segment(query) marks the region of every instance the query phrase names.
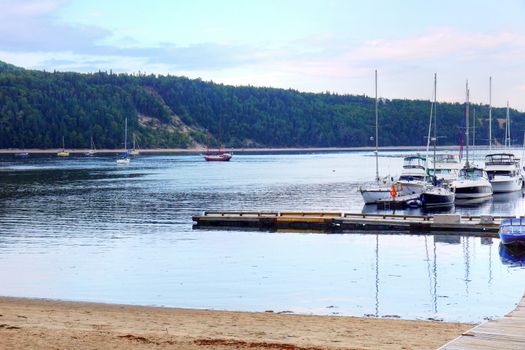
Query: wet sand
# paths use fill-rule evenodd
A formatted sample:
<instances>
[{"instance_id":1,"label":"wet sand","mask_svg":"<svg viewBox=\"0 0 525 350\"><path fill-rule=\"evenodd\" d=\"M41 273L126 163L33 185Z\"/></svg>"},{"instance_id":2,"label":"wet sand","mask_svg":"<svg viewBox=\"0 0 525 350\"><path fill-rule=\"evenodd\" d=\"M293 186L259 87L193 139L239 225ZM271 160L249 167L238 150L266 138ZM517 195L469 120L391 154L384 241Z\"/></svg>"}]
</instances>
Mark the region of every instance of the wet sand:
<instances>
[{"instance_id":1,"label":"wet sand","mask_svg":"<svg viewBox=\"0 0 525 350\"><path fill-rule=\"evenodd\" d=\"M318 349L435 349L460 335L474 325L467 324L368 318L315 316L263 313L234 312L86 303L0 297L0 349L206 349L210 350L251 349L313 350Z\"/></svg>"}]
</instances>

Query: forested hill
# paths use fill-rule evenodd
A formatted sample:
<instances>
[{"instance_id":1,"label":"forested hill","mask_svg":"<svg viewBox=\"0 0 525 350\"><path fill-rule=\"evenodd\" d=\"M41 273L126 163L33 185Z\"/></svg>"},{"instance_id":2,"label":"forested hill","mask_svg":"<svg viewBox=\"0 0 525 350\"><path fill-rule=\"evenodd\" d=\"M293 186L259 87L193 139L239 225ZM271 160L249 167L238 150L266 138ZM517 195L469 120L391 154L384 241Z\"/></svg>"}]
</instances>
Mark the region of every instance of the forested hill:
<instances>
[{"instance_id":1,"label":"forested hill","mask_svg":"<svg viewBox=\"0 0 525 350\"><path fill-rule=\"evenodd\" d=\"M92 136L98 148L112 148L123 147L124 121L128 117L130 136L134 133L141 147L188 147L207 144L207 130L211 134L213 143L220 139L225 146L236 147L335 147L368 146L373 144L370 138L374 133L374 99L363 96L340 95L328 93L315 94L274 88L235 87L171 76L113 74L104 72L90 74L68 73L27 70L0 62L0 148L37 148L60 147L63 135L68 148L88 148ZM396 100L382 100L379 107L380 145L426 145L430 101ZM458 144L460 129L464 126L464 104L440 104L438 108L438 132L441 144ZM488 107L476 105L470 108L476 110L476 126L477 144L487 143L488 127ZM512 109L512 137L516 143L522 143L522 133L525 128L524 114ZM505 109L493 109L493 135L501 142L504 132L504 123Z\"/></svg>"}]
</instances>

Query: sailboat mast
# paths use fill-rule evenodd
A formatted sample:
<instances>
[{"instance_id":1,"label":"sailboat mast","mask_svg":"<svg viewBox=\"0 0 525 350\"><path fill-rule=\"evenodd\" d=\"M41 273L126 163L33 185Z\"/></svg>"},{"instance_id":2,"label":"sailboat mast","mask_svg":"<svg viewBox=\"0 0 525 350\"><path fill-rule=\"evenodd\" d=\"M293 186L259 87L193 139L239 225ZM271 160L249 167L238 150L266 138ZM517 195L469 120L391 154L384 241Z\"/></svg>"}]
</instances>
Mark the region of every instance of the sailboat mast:
<instances>
[{"instance_id":1,"label":"sailboat mast","mask_svg":"<svg viewBox=\"0 0 525 350\"><path fill-rule=\"evenodd\" d=\"M378 159L378 102L377 81L377 70L375 70L375 150L376 170L376 181L379 181Z\"/></svg>"},{"instance_id":2,"label":"sailboat mast","mask_svg":"<svg viewBox=\"0 0 525 350\"><path fill-rule=\"evenodd\" d=\"M125 133L124 144L124 148L127 152L127 117L125 120Z\"/></svg>"},{"instance_id":3,"label":"sailboat mast","mask_svg":"<svg viewBox=\"0 0 525 350\"><path fill-rule=\"evenodd\" d=\"M65 150L65 138L64 135L62 139L64 140L62 140L63 142L62 141L63 145L63 150Z\"/></svg>"},{"instance_id":4,"label":"sailboat mast","mask_svg":"<svg viewBox=\"0 0 525 350\"><path fill-rule=\"evenodd\" d=\"M510 148L510 120L509 105L509 101L507 101L506 118L505 138L505 148Z\"/></svg>"},{"instance_id":5,"label":"sailboat mast","mask_svg":"<svg viewBox=\"0 0 525 350\"><path fill-rule=\"evenodd\" d=\"M467 79L466 86L466 100L465 117L466 127L465 127L466 147L466 165L467 169L470 165L469 164L469 92L468 81Z\"/></svg>"},{"instance_id":6,"label":"sailboat mast","mask_svg":"<svg viewBox=\"0 0 525 350\"><path fill-rule=\"evenodd\" d=\"M435 72L434 79L434 99L433 103L434 107L433 109L434 111L434 133L433 140L434 144L433 161L433 175L436 176L436 158L437 138L437 75Z\"/></svg>"},{"instance_id":7,"label":"sailboat mast","mask_svg":"<svg viewBox=\"0 0 525 350\"><path fill-rule=\"evenodd\" d=\"M492 101L491 103L492 97L492 77L489 77L489 148L491 151L492 147Z\"/></svg>"}]
</instances>

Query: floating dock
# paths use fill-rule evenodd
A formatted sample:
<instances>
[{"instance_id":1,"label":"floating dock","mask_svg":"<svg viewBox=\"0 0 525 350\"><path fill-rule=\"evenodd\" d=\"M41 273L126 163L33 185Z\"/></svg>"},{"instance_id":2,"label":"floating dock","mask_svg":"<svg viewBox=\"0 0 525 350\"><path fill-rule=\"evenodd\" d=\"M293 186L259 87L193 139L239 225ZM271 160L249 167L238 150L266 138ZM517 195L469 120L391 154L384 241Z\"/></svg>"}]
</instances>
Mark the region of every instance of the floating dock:
<instances>
[{"instance_id":1,"label":"floating dock","mask_svg":"<svg viewBox=\"0 0 525 350\"><path fill-rule=\"evenodd\" d=\"M488 321L473 328L461 335L461 336L439 348L439 350L464 350L515 349L525 349L525 295L513 311L503 317Z\"/></svg>"},{"instance_id":2,"label":"floating dock","mask_svg":"<svg viewBox=\"0 0 525 350\"><path fill-rule=\"evenodd\" d=\"M400 233L429 234L438 233L443 234L468 235L484 237L498 237L499 224L501 219L506 217L478 216L461 216L457 214L438 214L431 216L400 215L392 214L366 214L335 212L260 212L238 211L206 211L201 215L197 215L192 218L195 223L195 228L254 229L271 231L288 230L317 231L339 233L361 232L388 233Z\"/></svg>"}]
</instances>

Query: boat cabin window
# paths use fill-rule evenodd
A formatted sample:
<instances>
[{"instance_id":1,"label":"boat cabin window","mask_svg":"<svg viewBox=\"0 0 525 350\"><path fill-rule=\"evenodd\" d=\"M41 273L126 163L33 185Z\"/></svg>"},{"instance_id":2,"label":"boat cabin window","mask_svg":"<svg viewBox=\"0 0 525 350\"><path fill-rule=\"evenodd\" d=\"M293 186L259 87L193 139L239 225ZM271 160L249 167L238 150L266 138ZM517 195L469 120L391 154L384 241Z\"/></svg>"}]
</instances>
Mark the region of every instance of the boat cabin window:
<instances>
[{"instance_id":1,"label":"boat cabin window","mask_svg":"<svg viewBox=\"0 0 525 350\"><path fill-rule=\"evenodd\" d=\"M438 154L437 156L436 154L436 158L435 162L438 163L459 163L459 160L457 156L450 154Z\"/></svg>"},{"instance_id":2,"label":"boat cabin window","mask_svg":"<svg viewBox=\"0 0 525 350\"><path fill-rule=\"evenodd\" d=\"M409 175L411 176L405 175L404 176L400 176L399 179L401 181L424 181L424 177L422 176L417 176Z\"/></svg>"},{"instance_id":3,"label":"boat cabin window","mask_svg":"<svg viewBox=\"0 0 525 350\"><path fill-rule=\"evenodd\" d=\"M406 168L420 168L424 169L425 167L426 161L424 158L420 157L407 157L404 159L404 163L403 167Z\"/></svg>"},{"instance_id":4,"label":"boat cabin window","mask_svg":"<svg viewBox=\"0 0 525 350\"><path fill-rule=\"evenodd\" d=\"M461 169L460 174L459 176L463 178L476 178L483 177L484 175L484 171L481 169L476 168L472 168L470 169Z\"/></svg>"},{"instance_id":5,"label":"boat cabin window","mask_svg":"<svg viewBox=\"0 0 525 350\"><path fill-rule=\"evenodd\" d=\"M494 176L514 176L515 174L515 172L513 171L488 171L487 173L490 179L491 178Z\"/></svg>"},{"instance_id":6,"label":"boat cabin window","mask_svg":"<svg viewBox=\"0 0 525 350\"><path fill-rule=\"evenodd\" d=\"M485 159L485 164L514 164L516 161L514 155L510 154L494 154L490 155L487 155Z\"/></svg>"}]
</instances>

